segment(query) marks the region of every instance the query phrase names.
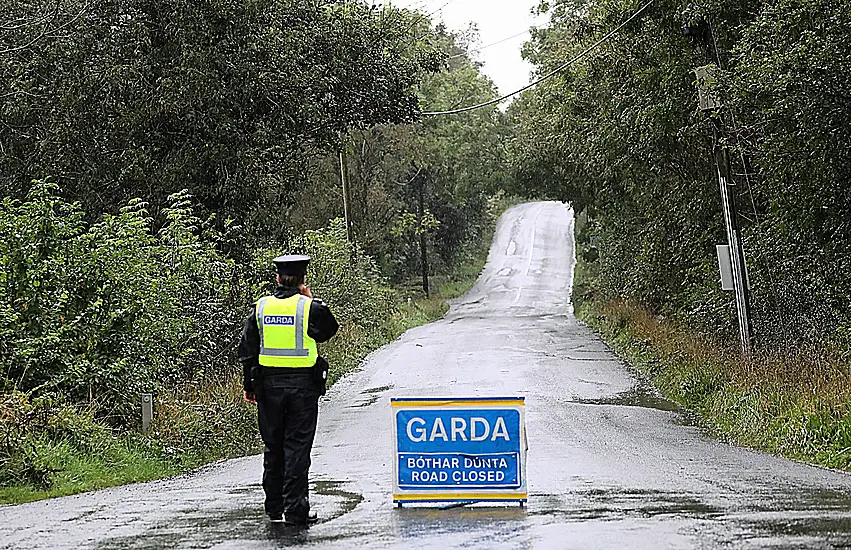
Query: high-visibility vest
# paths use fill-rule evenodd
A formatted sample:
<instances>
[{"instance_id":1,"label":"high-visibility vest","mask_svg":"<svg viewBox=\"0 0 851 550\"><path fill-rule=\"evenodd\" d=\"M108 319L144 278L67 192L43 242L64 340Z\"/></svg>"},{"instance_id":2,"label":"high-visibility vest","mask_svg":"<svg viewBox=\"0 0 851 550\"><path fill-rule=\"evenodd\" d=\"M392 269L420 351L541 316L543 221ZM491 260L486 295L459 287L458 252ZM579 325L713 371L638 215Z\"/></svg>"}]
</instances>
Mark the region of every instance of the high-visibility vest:
<instances>
[{"instance_id":1,"label":"high-visibility vest","mask_svg":"<svg viewBox=\"0 0 851 550\"><path fill-rule=\"evenodd\" d=\"M281 300L273 296L262 298L256 302L256 315L260 338L260 347L259 364L266 367L297 368L307 368L315 366L318 356L317 342L307 335L312 300L302 295L295 295Z\"/></svg>"}]
</instances>

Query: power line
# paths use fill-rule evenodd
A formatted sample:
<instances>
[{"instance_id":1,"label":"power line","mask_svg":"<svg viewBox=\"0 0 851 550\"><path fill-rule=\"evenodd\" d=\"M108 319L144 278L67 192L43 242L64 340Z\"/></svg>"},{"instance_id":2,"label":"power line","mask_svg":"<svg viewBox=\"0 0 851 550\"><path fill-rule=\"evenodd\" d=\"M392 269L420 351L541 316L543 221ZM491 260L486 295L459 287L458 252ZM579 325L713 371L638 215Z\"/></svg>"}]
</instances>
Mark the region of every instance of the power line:
<instances>
[{"instance_id":1,"label":"power line","mask_svg":"<svg viewBox=\"0 0 851 550\"><path fill-rule=\"evenodd\" d=\"M458 114L501 103L506 100L522 92L532 88L556 75L586 56L613 36L647 9L656 0L650 0L626 20L617 27L605 35L591 46L553 70L541 77L516 91L490 101L475 105L446 111L426 112L422 113L423 116L436 116Z\"/></svg>"},{"instance_id":2,"label":"power line","mask_svg":"<svg viewBox=\"0 0 851 550\"><path fill-rule=\"evenodd\" d=\"M428 0L427 0L419 7L412 10L417 14L416 16L406 30L406 34L414 29L416 25L425 20L429 20L429 30L431 27L431 17L442 10L455 0L448 0L438 8L430 12L426 13L423 10ZM413 8L403 8L411 10Z\"/></svg>"},{"instance_id":3,"label":"power line","mask_svg":"<svg viewBox=\"0 0 851 550\"><path fill-rule=\"evenodd\" d=\"M453 55L447 58L450 60L457 58L466 56L470 53L479 52L485 49L501 44L510 40L530 33L528 29L524 31L500 40L477 48L472 49L466 52Z\"/></svg>"},{"instance_id":4,"label":"power line","mask_svg":"<svg viewBox=\"0 0 851 550\"><path fill-rule=\"evenodd\" d=\"M413 11L420 10L427 6L432 0L414 0L408 3L408 5L402 6L403 2L399 4L393 1L371 0L371 4L374 6L381 5L385 5L385 7L391 7L396 9Z\"/></svg>"},{"instance_id":5,"label":"power line","mask_svg":"<svg viewBox=\"0 0 851 550\"><path fill-rule=\"evenodd\" d=\"M430 17L435 14L441 11L454 1L455 0L448 0L448 1L444 3L441 7L434 10L430 12L426 15L426 17Z\"/></svg>"}]
</instances>

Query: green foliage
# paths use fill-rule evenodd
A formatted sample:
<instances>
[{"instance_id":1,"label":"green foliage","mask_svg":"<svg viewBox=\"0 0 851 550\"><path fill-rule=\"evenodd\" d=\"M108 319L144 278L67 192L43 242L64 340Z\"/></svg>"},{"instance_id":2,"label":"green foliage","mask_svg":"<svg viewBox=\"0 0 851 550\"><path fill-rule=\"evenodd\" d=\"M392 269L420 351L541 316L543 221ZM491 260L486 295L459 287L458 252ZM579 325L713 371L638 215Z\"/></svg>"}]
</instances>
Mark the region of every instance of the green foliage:
<instances>
[{"instance_id":1,"label":"green foliage","mask_svg":"<svg viewBox=\"0 0 851 550\"><path fill-rule=\"evenodd\" d=\"M461 292L476 274L502 197L506 119L497 109L415 125L421 111L492 98L496 91L465 52L471 36L451 35L420 13L356 1L260 0L175 0L105 3L0 0L0 232L9 237L0 242L0 358L3 401L0 406L0 502L59 495L178 472L212 459L239 455L257 450L256 415L241 399L241 370L235 356L239 334L251 304L273 286L270 258L285 252L311 254L311 289L331 306L341 324L340 334L320 350L331 361L331 381L356 368L366 355L411 326L436 319L445 312L444 294ZM341 216L336 153L346 132L355 146L351 151L356 245L348 242ZM419 238L425 237L439 296L402 302L386 280L404 281L419 268ZM153 432L137 434L140 392L156 394Z\"/></svg>"},{"instance_id":2,"label":"green foliage","mask_svg":"<svg viewBox=\"0 0 851 550\"><path fill-rule=\"evenodd\" d=\"M670 2L655 6L640 23L626 28L604 47L525 97L511 111L520 131L512 149L517 189L571 202L578 213L587 209L591 219L586 227L588 244L599 256L602 290L616 296L636 298L663 308L675 309L682 304L677 298L694 278L713 274L702 262L720 232L711 170L704 169L710 145L692 121L692 92L688 73L697 63L675 19L670 16ZM600 34L626 16L633 8L614 3L591 4L586 9L566 1L554 9L552 27L539 31L529 55L543 72L597 40ZM706 323L724 324L712 316Z\"/></svg>"},{"instance_id":3,"label":"green foliage","mask_svg":"<svg viewBox=\"0 0 851 550\"><path fill-rule=\"evenodd\" d=\"M53 496L61 496L123 483L148 480L179 472L178 465L190 466L198 463L193 456L177 456L157 440L137 434L117 432L107 427L96 418L94 409L88 406L72 406L56 394L48 394L37 397L18 392L5 393L0 402L0 502L15 503Z\"/></svg>"},{"instance_id":4,"label":"green foliage","mask_svg":"<svg viewBox=\"0 0 851 550\"><path fill-rule=\"evenodd\" d=\"M762 289L759 298L771 305L762 308L766 323L784 328L769 335L774 345L786 339L824 342L847 354L851 349L841 335L851 324L851 288L847 274L851 268L851 254L846 243L851 239L851 184L851 118L847 106L851 91L851 78L847 69L851 63L851 5L840 0L794 1L766 1L752 23L746 27L735 47L727 84L740 120L741 150L753 159L760 176L754 187L755 223L748 226L748 241L757 258L759 273L773 287L774 297Z\"/></svg>"},{"instance_id":5,"label":"green foliage","mask_svg":"<svg viewBox=\"0 0 851 550\"><path fill-rule=\"evenodd\" d=\"M749 364L723 356L715 345L698 338L670 321L652 315L648 310L633 303L587 300L577 307L578 315L601 334L621 356L654 382L664 395L688 409L700 423L714 435L734 443L833 468L851 469L851 411L847 378L835 363L827 370L805 354L776 358L762 357ZM586 282L584 273L579 271L580 283Z\"/></svg>"},{"instance_id":6,"label":"green foliage","mask_svg":"<svg viewBox=\"0 0 851 550\"><path fill-rule=\"evenodd\" d=\"M261 445L259 437L255 410L242 401L242 377L208 377L202 380L183 384L160 395L155 405L155 414L150 440L144 441L150 449L159 449L171 464L178 465L185 469L210 460L243 456L257 451Z\"/></svg>"},{"instance_id":7,"label":"green foliage","mask_svg":"<svg viewBox=\"0 0 851 550\"><path fill-rule=\"evenodd\" d=\"M458 116L430 117L415 125L383 125L352 130L347 165L352 198L351 213L356 238L366 253L375 258L385 276L399 283L421 272L420 237L426 235L429 269L432 274L448 274L472 256L487 236L489 198L499 193L507 180L505 149L510 130L505 116L495 107ZM448 57L443 71L423 77L419 90L424 111L440 110L463 104L490 100L497 95L493 83L482 74L467 50L473 34L451 33L439 27L435 29L423 28L420 33L434 36L434 44ZM340 160L335 156L316 163L314 174L297 210L307 218L302 222L307 228L326 218L341 215L342 197L338 195ZM336 209L316 204L331 193Z\"/></svg>"},{"instance_id":8,"label":"green foliage","mask_svg":"<svg viewBox=\"0 0 851 550\"><path fill-rule=\"evenodd\" d=\"M57 495L124 482L149 479L152 472L161 473L168 468L169 456L157 442L137 435L119 435L97 420L93 407L71 405L57 394L47 394L37 397L19 392L5 393L0 402L0 501L28 500L22 495L47 493ZM28 491L15 491L6 487L30 487Z\"/></svg>"},{"instance_id":9,"label":"green foliage","mask_svg":"<svg viewBox=\"0 0 851 550\"><path fill-rule=\"evenodd\" d=\"M130 424L142 391L156 392L182 378L195 376L208 369L224 369L238 320L226 309L232 262L222 257L210 243L199 238L200 220L194 217L184 193L171 196L172 204L164 211L167 222L159 232L152 232L152 221L141 202L135 200L117 215L106 215L98 223L86 224L80 206L58 199L55 184L36 181L25 203L6 198L0 206L0 231L16 237L0 243L0 301L4 310L16 313L4 317L1 361L7 366L3 386L23 391L57 391L76 401L87 400L118 424Z\"/></svg>"},{"instance_id":10,"label":"green foliage","mask_svg":"<svg viewBox=\"0 0 851 550\"><path fill-rule=\"evenodd\" d=\"M822 345L838 356L849 353L846 327L851 326L851 288L849 284L851 225L847 213L851 204L851 120L846 106L851 89L847 68L851 59L851 8L842 0L776 0L681 2L662 0L581 61L524 96L509 109L519 133L511 148L515 190L567 201L589 217L579 241L597 265L596 291L607 297L639 301L661 314L675 317L697 332L733 341L736 327L732 295L721 292L714 245L726 242L712 150L712 125L698 109L693 69L711 64L720 66L713 83L725 107L717 116L728 127L722 141L731 154L751 283L756 333L762 348ZM568 0L552 3L549 25L535 32L525 52L542 74L593 43L637 9L632 2L600 0L589 2ZM688 25L695 38L683 36L682 26Z\"/></svg>"},{"instance_id":11,"label":"green foliage","mask_svg":"<svg viewBox=\"0 0 851 550\"><path fill-rule=\"evenodd\" d=\"M48 403L43 400L30 403L22 393L3 394L3 399L0 403L0 486L23 482L38 487L45 487L49 485L52 472L40 450L33 434L46 429L52 413Z\"/></svg>"},{"instance_id":12,"label":"green foliage","mask_svg":"<svg viewBox=\"0 0 851 550\"><path fill-rule=\"evenodd\" d=\"M357 325L367 332L377 331L386 317L393 312L392 292L385 284L373 259L364 253L357 244L348 242L343 219L332 220L328 227L321 230L307 231L297 246L312 258L317 267L310 272L310 285L322 299L333 305L335 314L341 324L350 326Z\"/></svg>"},{"instance_id":13,"label":"green foliage","mask_svg":"<svg viewBox=\"0 0 851 550\"><path fill-rule=\"evenodd\" d=\"M133 197L145 197L155 214L175 189L187 188L207 210L219 213L221 219L251 220L250 235L281 231L311 155L339 147L339 133L353 127L413 121L419 113L416 85L423 73L438 69L441 55L426 40L419 40L411 33L413 14L360 1L264 0L168 0L157 2L143 0L103 3L1 0L0 63L0 144L0 195L22 196L31 178L55 175L64 196L80 202L84 210L93 215L113 210ZM268 201L277 206L271 211L260 206Z\"/></svg>"},{"instance_id":14,"label":"green foliage","mask_svg":"<svg viewBox=\"0 0 851 550\"><path fill-rule=\"evenodd\" d=\"M238 268L212 245L223 236L205 231L205 224L195 217L186 193L174 194L165 212L166 224L156 233L142 203L134 201L118 215L106 215L96 223L85 223L80 206L57 199L55 185L38 181L25 202L6 198L0 209L0 230L15 236L15 242L4 241L0 256L4 284L0 289L4 309L22 313L5 317L2 362L6 366L4 402L0 408L0 486L26 484L55 492L79 486L65 479L80 454L96 457L87 467L101 473L113 461L124 463L131 448L140 447L150 459L150 470L142 477L162 472L165 465L188 467L213 458L243 455L256 449L256 416L242 401L234 352L249 304L269 290L273 258L281 249L259 250L255 265ZM343 327L339 336L321 349L332 364L334 379L355 368L366 354L395 337L397 311L393 292L386 286L374 261L347 241L344 223L336 219L326 228L307 232L292 244L292 250L312 255L310 283L316 295L326 299ZM112 429L136 426L140 391L156 393L156 416L152 438L115 438ZM87 484L126 479L98 475Z\"/></svg>"}]
</instances>

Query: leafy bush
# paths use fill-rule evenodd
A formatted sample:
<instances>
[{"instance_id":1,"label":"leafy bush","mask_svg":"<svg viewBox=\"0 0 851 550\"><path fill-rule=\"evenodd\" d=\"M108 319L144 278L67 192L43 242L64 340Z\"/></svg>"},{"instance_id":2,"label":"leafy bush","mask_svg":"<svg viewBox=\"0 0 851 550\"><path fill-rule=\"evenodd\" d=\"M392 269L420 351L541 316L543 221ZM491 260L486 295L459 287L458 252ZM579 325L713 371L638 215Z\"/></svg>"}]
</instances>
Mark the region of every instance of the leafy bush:
<instances>
[{"instance_id":1,"label":"leafy bush","mask_svg":"<svg viewBox=\"0 0 851 550\"><path fill-rule=\"evenodd\" d=\"M32 403L20 392L2 395L0 403L0 486L18 483L27 483L37 487L45 487L49 485L53 471L39 451L39 445L34 436L40 429L44 430L52 414L52 410L44 401Z\"/></svg>"},{"instance_id":2,"label":"leafy bush","mask_svg":"<svg viewBox=\"0 0 851 550\"><path fill-rule=\"evenodd\" d=\"M152 435L174 462L194 464L213 459L241 456L260 450L260 443L256 417L253 408L246 406L242 399L242 382L237 376L223 379L207 379L195 384L187 384L161 395L156 405Z\"/></svg>"},{"instance_id":3,"label":"leafy bush","mask_svg":"<svg viewBox=\"0 0 851 550\"><path fill-rule=\"evenodd\" d=\"M759 177L752 189L757 210L755 223L745 225L756 274L764 283L756 292L764 337L775 347L790 341L820 343L848 356L851 346L842 336L843 328L851 325L851 286L848 275L851 270L851 256L847 244L851 238L851 116L847 103L851 92L851 4L843 0L773 0L761 2L759 10L733 49L734 64L726 78L726 86L741 124L740 150L755 161Z\"/></svg>"},{"instance_id":4,"label":"leafy bush","mask_svg":"<svg viewBox=\"0 0 851 550\"><path fill-rule=\"evenodd\" d=\"M193 216L185 193L171 196L172 205L164 211L165 224L159 232L153 232L153 221L140 201L133 201L117 215L105 215L99 223L87 224L78 205L58 199L56 184L37 182L24 202L6 198L0 205L0 233L15 236L0 243L0 309L4 310L0 361L8 366L3 385L23 391L60 392L74 401L89 401L117 423L128 424L138 407L138 396L142 391L153 392L209 368L225 366L236 318L228 312L227 301L232 263L219 254L211 243L200 238L201 222Z\"/></svg>"},{"instance_id":5,"label":"leafy bush","mask_svg":"<svg viewBox=\"0 0 851 550\"><path fill-rule=\"evenodd\" d=\"M37 181L25 201L7 199L0 203L0 231L15 236L0 243L0 362L7 366L0 410L0 486L23 483L46 489L57 475L57 458L73 453L124 462L128 445L138 447L151 459L191 465L210 459L244 454L257 449L256 416L241 400L240 377L235 351L243 322L252 302L272 289L272 259L286 250L270 245L256 252L253 263L241 267L220 253L214 244L228 242L194 215L186 192L172 195L159 231L141 201L133 201L117 215L106 215L99 221L87 223L79 206L58 198L56 184ZM381 278L375 262L347 240L343 220L335 220L326 228L308 232L285 251L311 254L310 283L315 293L329 304L342 326L339 336L321 349L331 362L333 380L356 367L365 355L388 340L388 323L396 312L393 294ZM153 434L130 441L124 429L138 425L140 392L157 394Z\"/></svg>"}]
</instances>

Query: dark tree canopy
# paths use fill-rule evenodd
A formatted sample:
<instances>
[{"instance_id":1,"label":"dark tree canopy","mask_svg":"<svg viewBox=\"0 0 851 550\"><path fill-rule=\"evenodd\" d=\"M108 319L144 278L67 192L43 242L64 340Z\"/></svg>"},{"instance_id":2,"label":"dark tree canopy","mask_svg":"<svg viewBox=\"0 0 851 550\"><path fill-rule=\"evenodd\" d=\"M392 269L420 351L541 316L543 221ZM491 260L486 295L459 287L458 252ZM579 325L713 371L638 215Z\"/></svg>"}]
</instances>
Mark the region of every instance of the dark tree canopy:
<instances>
[{"instance_id":1,"label":"dark tree canopy","mask_svg":"<svg viewBox=\"0 0 851 550\"><path fill-rule=\"evenodd\" d=\"M66 2L43 1L2 1L3 25L14 30L0 34L0 147L0 194L22 196L32 179L52 176L65 196L82 202L91 214L109 210L137 195L158 205L173 191L186 188L210 211L242 220L262 210L261 204L290 204L304 175L306 159L317 152L339 148L340 132L356 127L415 121L419 112L416 86L424 73L439 69L440 54L424 40L411 40L411 13L361 3L306 0L141 0ZM280 225L281 219L260 214L252 220Z\"/></svg>"},{"instance_id":2,"label":"dark tree canopy","mask_svg":"<svg viewBox=\"0 0 851 550\"><path fill-rule=\"evenodd\" d=\"M585 59L521 98L511 109L519 134L511 150L517 190L569 201L589 218L582 243L600 274L600 283L606 295L638 301L661 313L673 315L695 329L714 336L732 336L728 329L735 326L731 295L721 292L714 245L725 242L719 194L712 154L712 123L699 111L693 69L710 63L720 67L716 84L725 107L719 115L726 125L724 144L731 152L752 286L757 336L767 349L807 343L845 353L851 348L851 280L847 277L851 264L847 243L851 240L851 111L847 108L851 90L851 4L843 0L772 0L689 2L657 0L649 10ZM541 74L551 70L630 16L638 6L632 2L567 0L549 3L550 24L535 32L525 52ZM684 26L693 29L692 39L683 33Z\"/></svg>"}]
</instances>

